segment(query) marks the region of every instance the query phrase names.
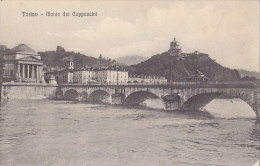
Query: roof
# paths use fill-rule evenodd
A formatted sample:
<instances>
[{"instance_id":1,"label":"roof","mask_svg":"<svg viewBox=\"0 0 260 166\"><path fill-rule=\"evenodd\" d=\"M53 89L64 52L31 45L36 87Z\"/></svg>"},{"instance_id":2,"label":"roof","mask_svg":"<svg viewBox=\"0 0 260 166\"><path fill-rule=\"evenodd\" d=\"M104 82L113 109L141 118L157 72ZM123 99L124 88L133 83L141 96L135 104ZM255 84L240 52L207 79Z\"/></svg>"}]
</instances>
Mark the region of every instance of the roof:
<instances>
[{"instance_id":1,"label":"roof","mask_svg":"<svg viewBox=\"0 0 260 166\"><path fill-rule=\"evenodd\" d=\"M21 44L11 49L11 52L15 53L19 53L28 54L38 55L36 51L35 51L31 48L25 44Z\"/></svg>"}]
</instances>

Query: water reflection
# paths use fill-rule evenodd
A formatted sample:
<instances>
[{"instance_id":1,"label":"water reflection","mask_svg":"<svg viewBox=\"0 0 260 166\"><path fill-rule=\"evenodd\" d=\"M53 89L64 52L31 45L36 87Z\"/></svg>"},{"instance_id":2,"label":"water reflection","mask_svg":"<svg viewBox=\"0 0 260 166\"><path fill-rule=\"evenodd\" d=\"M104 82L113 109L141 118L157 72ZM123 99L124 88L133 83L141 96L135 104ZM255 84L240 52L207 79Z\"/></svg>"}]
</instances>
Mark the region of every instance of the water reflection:
<instances>
[{"instance_id":1,"label":"water reflection","mask_svg":"<svg viewBox=\"0 0 260 166\"><path fill-rule=\"evenodd\" d=\"M252 108L246 103L243 100L239 99L215 99L203 108L204 111L207 111L214 115L214 117L219 118L256 118L256 115Z\"/></svg>"}]
</instances>

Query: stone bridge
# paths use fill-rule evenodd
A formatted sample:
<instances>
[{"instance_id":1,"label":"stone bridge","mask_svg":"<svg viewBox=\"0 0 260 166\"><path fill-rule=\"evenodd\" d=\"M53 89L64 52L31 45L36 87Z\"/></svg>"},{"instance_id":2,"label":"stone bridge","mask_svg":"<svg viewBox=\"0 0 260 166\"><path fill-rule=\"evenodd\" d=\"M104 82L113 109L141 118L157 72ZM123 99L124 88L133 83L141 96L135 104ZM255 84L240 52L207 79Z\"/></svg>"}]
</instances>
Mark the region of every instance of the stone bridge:
<instances>
[{"instance_id":1,"label":"stone bridge","mask_svg":"<svg viewBox=\"0 0 260 166\"><path fill-rule=\"evenodd\" d=\"M146 100L146 99L157 98L161 99L163 101L165 110L171 110L178 109L189 110L198 109L208 103L215 98L239 98L246 102L253 109L257 116L257 118L260 118L260 98L259 85L251 83L246 84L203 84L181 85L90 85L68 84L60 85L57 89L55 94L57 99L73 100L84 101L103 101L107 102L111 104L122 104L131 105L140 103Z\"/></svg>"}]
</instances>

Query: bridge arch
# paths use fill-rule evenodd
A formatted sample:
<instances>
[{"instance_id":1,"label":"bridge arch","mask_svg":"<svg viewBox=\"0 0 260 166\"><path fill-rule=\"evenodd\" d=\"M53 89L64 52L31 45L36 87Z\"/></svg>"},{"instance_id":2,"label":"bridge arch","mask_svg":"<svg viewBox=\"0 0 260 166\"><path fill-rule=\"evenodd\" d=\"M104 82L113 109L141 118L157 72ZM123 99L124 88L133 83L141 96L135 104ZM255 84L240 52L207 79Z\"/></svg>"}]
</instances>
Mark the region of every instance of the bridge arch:
<instances>
[{"instance_id":1,"label":"bridge arch","mask_svg":"<svg viewBox=\"0 0 260 166\"><path fill-rule=\"evenodd\" d=\"M209 92L195 93L195 94L190 96L185 100L182 101L182 105L181 108L190 110L193 109L197 109L201 108L212 101L214 99L220 98L227 99L234 98L238 98L242 100L248 104L254 111L257 115L257 110L255 109L254 102L254 98L253 93L247 92L249 91L239 90L233 90L225 91L219 90L217 91Z\"/></svg>"},{"instance_id":2,"label":"bridge arch","mask_svg":"<svg viewBox=\"0 0 260 166\"><path fill-rule=\"evenodd\" d=\"M100 102L109 98L110 96L110 95L107 91L103 90L96 90L91 93L90 94L88 100L91 101L95 101Z\"/></svg>"},{"instance_id":3,"label":"bridge arch","mask_svg":"<svg viewBox=\"0 0 260 166\"><path fill-rule=\"evenodd\" d=\"M192 96L185 101L183 103L181 107L183 108L181 109L194 109L196 110L204 106L209 103L214 99L220 96L221 94L222 93L212 92L210 93L200 93Z\"/></svg>"},{"instance_id":4,"label":"bridge arch","mask_svg":"<svg viewBox=\"0 0 260 166\"><path fill-rule=\"evenodd\" d=\"M151 92L147 91L137 91L135 92L134 92L129 95L125 98L124 104L127 105L133 105L138 104L148 99L157 99L161 97L159 97L155 94Z\"/></svg>"},{"instance_id":5,"label":"bridge arch","mask_svg":"<svg viewBox=\"0 0 260 166\"><path fill-rule=\"evenodd\" d=\"M77 101L78 100L79 94L75 89L70 89L66 91L64 95L64 100L73 101Z\"/></svg>"}]
</instances>

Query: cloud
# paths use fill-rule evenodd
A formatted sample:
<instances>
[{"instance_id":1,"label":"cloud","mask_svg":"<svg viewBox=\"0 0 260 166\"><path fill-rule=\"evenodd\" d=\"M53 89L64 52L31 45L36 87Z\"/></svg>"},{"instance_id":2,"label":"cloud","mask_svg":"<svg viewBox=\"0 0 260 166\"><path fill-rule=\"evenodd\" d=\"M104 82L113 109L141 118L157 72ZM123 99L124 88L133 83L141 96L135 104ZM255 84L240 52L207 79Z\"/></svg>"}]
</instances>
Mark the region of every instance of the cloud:
<instances>
[{"instance_id":1,"label":"cloud","mask_svg":"<svg viewBox=\"0 0 260 166\"><path fill-rule=\"evenodd\" d=\"M36 50L44 50L55 49L57 45L62 45L65 49L74 48L88 55L97 56L101 53L107 57L114 58L126 55L139 55L148 57L168 50L170 41L175 37L179 40L184 52L192 52L196 50L207 53L218 62L227 67L236 68L241 68L253 70L259 70L259 13L257 1L198 1L194 2L188 1L162 1L158 3L155 1L150 2L146 1L140 2L126 2L114 1L110 3L100 1L99 3L90 1L92 2L67 2L59 3L54 6L52 2L37 4L42 7L38 9L34 6L35 10L46 10L61 11L65 10L72 11L76 9L79 11L92 10L98 11L98 17L94 17L85 19L73 18L46 18L42 19L26 18L21 18L11 13L9 13L17 8L24 10L30 8L25 5L12 4L13 10L6 10L1 13L5 25L1 27L2 35L4 39L0 41L12 45L26 42ZM11 15L7 20L3 15Z\"/></svg>"}]
</instances>

